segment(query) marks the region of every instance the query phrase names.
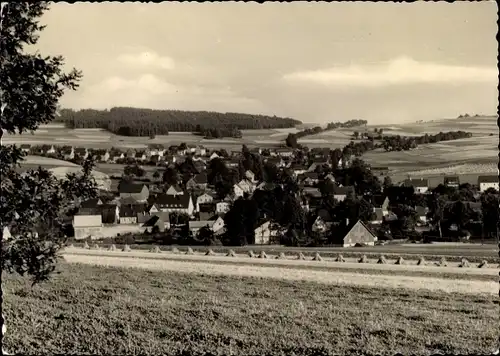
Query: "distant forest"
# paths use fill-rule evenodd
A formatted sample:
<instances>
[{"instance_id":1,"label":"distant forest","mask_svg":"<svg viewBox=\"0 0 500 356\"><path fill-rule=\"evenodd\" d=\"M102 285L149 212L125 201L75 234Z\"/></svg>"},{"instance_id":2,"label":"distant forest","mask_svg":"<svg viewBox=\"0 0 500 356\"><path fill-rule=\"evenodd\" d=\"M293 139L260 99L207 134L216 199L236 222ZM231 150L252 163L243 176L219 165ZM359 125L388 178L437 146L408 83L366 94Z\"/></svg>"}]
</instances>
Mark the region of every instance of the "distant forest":
<instances>
[{"instance_id":1,"label":"distant forest","mask_svg":"<svg viewBox=\"0 0 500 356\"><path fill-rule=\"evenodd\" d=\"M55 121L64 123L68 128L102 128L121 136L145 136L166 135L170 132L192 132L213 138L230 136L235 137L242 136L239 130L248 129L290 128L303 123L301 121L273 116L258 115L235 113L224 113L200 111L162 110L116 107L109 110L84 109L77 111L70 109L62 109Z\"/></svg>"}]
</instances>

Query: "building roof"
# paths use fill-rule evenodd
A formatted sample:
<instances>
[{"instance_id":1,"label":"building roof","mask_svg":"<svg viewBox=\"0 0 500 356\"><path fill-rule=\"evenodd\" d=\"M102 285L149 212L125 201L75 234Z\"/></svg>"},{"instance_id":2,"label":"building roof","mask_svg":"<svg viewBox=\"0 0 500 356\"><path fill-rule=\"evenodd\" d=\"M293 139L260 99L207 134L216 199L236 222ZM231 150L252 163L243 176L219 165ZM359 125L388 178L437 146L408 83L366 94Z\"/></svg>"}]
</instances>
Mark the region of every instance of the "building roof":
<instances>
[{"instance_id":1,"label":"building roof","mask_svg":"<svg viewBox=\"0 0 500 356\"><path fill-rule=\"evenodd\" d=\"M189 194L177 195L172 195L162 194L157 196L155 200L156 205L165 208L177 209L175 208L183 209L188 209L191 197Z\"/></svg>"},{"instance_id":2,"label":"building roof","mask_svg":"<svg viewBox=\"0 0 500 356\"><path fill-rule=\"evenodd\" d=\"M386 201L387 197L386 195L382 194L376 194L372 195L365 195L364 198L365 200L370 202L375 208L381 208L384 202Z\"/></svg>"},{"instance_id":3,"label":"building roof","mask_svg":"<svg viewBox=\"0 0 500 356\"><path fill-rule=\"evenodd\" d=\"M370 235L376 239L377 239L377 236L363 221L359 220L349 226L347 233L344 236L343 241L347 237L349 233L353 230L356 225L360 224Z\"/></svg>"},{"instance_id":4,"label":"building roof","mask_svg":"<svg viewBox=\"0 0 500 356\"><path fill-rule=\"evenodd\" d=\"M354 187L352 186L341 186L343 187L334 186L333 189L333 194L336 195L346 195L350 192L354 193Z\"/></svg>"},{"instance_id":5,"label":"building roof","mask_svg":"<svg viewBox=\"0 0 500 356\"><path fill-rule=\"evenodd\" d=\"M119 213L120 217L136 217L140 213L144 213L144 206L140 205L125 205L120 208L120 212Z\"/></svg>"},{"instance_id":6,"label":"building roof","mask_svg":"<svg viewBox=\"0 0 500 356\"><path fill-rule=\"evenodd\" d=\"M411 178L403 181L403 185L408 187L412 186L413 187L428 187L428 180L423 178Z\"/></svg>"},{"instance_id":7,"label":"building roof","mask_svg":"<svg viewBox=\"0 0 500 356\"><path fill-rule=\"evenodd\" d=\"M140 183L139 184L122 181L119 185L118 189L120 194L121 193L134 194L141 193L145 185Z\"/></svg>"},{"instance_id":8,"label":"building roof","mask_svg":"<svg viewBox=\"0 0 500 356\"><path fill-rule=\"evenodd\" d=\"M444 184L448 184L452 183L459 184L459 177L457 176L445 176L443 180Z\"/></svg>"},{"instance_id":9,"label":"building roof","mask_svg":"<svg viewBox=\"0 0 500 356\"><path fill-rule=\"evenodd\" d=\"M84 201L80 204L80 208L84 209L89 208L98 208L101 204L102 206L102 201L98 198L94 198L96 199L91 199Z\"/></svg>"},{"instance_id":10,"label":"building roof","mask_svg":"<svg viewBox=\"0 0 500 356\"><path fill-rule=\"evenodd\" d=\"M215 221L216 220L203 220L201 221L189 221L189 228L196 228L201 229L201 228L206 226L211 227L214 225Z\"/></svg>"},{"instance_id":11,"label":"building roof","mask_svg":"<svg viewBox=\"0 0 500 356\"><path fill-rule=\"evenodd\" d=\"M80 208L76 214L76 215L83 216L88 216L101 215L101 212L99 208L95 207L89 207L85 208Z\"/></svg>"},{"instance_id":12,"label":"building roof","mask_svg":"<svg viewBox=\"0 0 500 356\"><path fill-rule=\"evenodd\" d=\"M498 176L493 175L490 175L486 176L478 176L478 184L483 183L499 183L499 179Z\"/></svg>"},{"instance_id":13,"label":"building roof","mask_svg":"<svg viewBox=\"0 0 500 356\"><path fill-rule=\"evenodd\" d=\"M193 179L196 184L207 184L208 182L208 178L206 173L201 173L194 176Z\"/></svg>"}]
</instances>

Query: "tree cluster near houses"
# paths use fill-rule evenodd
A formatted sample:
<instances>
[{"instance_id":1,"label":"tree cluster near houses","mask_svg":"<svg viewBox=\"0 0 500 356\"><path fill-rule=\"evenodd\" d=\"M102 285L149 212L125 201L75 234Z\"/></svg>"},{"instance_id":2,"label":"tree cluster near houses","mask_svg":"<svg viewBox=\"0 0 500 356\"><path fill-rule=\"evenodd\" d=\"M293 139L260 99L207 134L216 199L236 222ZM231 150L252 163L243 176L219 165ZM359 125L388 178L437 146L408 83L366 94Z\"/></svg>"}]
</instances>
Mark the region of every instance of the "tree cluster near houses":
<instances>
[{"instance_id":1,"label":"tree cluster near houses","mask_svg":"<svg viewBox=\"0 0 500 356\"><path fill-rule=\"evenodd\" d=\"M102 128L118 135L129 136L145 136L166 135L170 132L197 132L214 137L232 136L233 130L254 129L289 128L302 123L298 120L273 116L257 115L237 113L224 113L200 111L160 110L119 107L115 107L107 110L84 109L77 111L69 109L62 109L56 121L63 122L70 128Z\"/></svg>"}]
</instances>

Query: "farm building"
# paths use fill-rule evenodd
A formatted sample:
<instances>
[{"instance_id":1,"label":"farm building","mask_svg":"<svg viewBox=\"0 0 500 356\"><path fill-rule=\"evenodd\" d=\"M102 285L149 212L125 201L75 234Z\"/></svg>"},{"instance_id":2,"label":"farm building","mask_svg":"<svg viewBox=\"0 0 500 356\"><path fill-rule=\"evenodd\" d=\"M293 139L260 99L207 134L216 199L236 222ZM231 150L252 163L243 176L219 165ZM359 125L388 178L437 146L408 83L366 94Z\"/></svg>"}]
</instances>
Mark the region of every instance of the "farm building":
<instances>
[{"instance_id":1,"label":"farm building","mask_svg":"<svg viewBox=\"0 0 500 356\"><path fill-rule=\"evenodd\" d=\"M341 242L343 247L349 247L354 246L357 244L363 244L373 246L378 239L376 235L359 219L348 231L344 236Z\"/></svg>"},{"instance_id":2,"label":"farm building","mask_svg":"<svg viewBox=\"0 0 500 356\"><path fill-rule=\"evenodd\" d=\"M164 232L165 230L170 228L169 214L168 213L160 212L161 213L156 213L149 218L142 226L144 232L148 232L150 233L156 230L160 232Z\"/></svg>"},{"instance_id":3,"label":"farm building","mask_svg":"<svg viewBox=\"0 0 500 356\"><path fill-rule=\"evenodd\" d=\"M190 216L192 216L194 212L194 206L192 198L190 194L174 195L164 194L157 196L154 200L156 206L163 211L169 212L170 213L175 212L180 213L184 213Z\"/></svg>"},{"instance_id":4,"label":"farm building","mask_svg":"<svg viewBox=\"0 0 500 356\"><path fill-rule=\"evenodd\" d=\"M426 179L420 178L416 179L410 178L403 181L403 186L409 187L413 187L415 191L415 193L423 194L428 192L429 187L428 180Z\"/></svg>"},{"instance_id":5,"label":"farm building","mask_svg":"<svg viewBox=\"0 0 500 356\"><path fill-rule=\"evenodd\" d=\"M120 198L132 198L138 201L146 201L149 196L149 191L146 185L142 184L138 184L121 181L118 188Z\"/></svg>"},{"instance_id":6,"label":"farm building","mask_svg":"<svg viewBox=\"0 0 500 356\"><path fill-rule=\"evenodd\" d=\"M493 176L479 176L478 179L478 184L480 192L484 192L490 188L492 188L498 191L499 191L499 181L498 176L491 175Z\"/></svg>"},{"instance_id":7,"label":"farm building","mask_svg":"<svg viewBox=\"0 0 500 356\"><path fill-rule=\"evenodd\" d=\"M75 239L84 239L90 236L92 239L96 239L102 237L102 217L100 212L96 210L90 211L93 209L86 209L83 211L79 212L73 217L73 221L74 235Z\"/></svg>"},{"instance_id":8,"label":"farm building","mask_svg":"<svg viewBox=\"0 0 500 356\"><path fill-rule=\"evenodd\" d=\"M121 207L119 212L120 216L120 224L137 224L138 222L138 216L139 214L144 212L143 206L141 205L125 205Z\"/></svg>"},{"instance_id":9,"label":"farm building","mask_svg":"<svg viewBox=\"0 0 500 356\"><path fill-rule=\"evenodd\" d=\"M460 184L460 181L458 176L447 176L443 178L443 184L448 187L451 187L458 188Z\"/></svg>"}]
</instances>

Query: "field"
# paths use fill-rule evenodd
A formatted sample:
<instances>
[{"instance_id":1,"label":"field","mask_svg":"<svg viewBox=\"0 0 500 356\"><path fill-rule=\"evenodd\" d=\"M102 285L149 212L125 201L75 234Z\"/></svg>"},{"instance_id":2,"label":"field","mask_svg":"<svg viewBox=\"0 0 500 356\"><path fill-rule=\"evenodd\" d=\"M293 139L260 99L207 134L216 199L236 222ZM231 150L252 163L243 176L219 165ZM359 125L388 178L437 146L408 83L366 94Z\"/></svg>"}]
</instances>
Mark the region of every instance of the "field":
<instances>
[{"instance_id":1,"label":"field","mask_svg":"<svg viewBox=\"0 0 500 356\"><path fill-rule=\"evenodd\" d=\"M71 129L65 128L59 124L50 124L41 126L33 135L29 133L21 135L5 135L2 139L5 144L28 144L39 145L44 144L67 145L75 145L79 147L106 148L117 147L138 149L142 148L146 148L148 144L163 144L167 146L173 145L177 145L183 142L187 144L201 144L208 148L224 148L229 150L238 149L244 144L250 147L273 147L277 145L286 138L289 132L297 132L296 128L286 129L250 130L242 130L242 139L229 138L206 140L202 136L198 136L188 132L172 132L168 135L159 135L152 139L145 137L132 137L118 136L102 129Z\"/></svg>"},{"instance_id":2,"label":"field","mask_svg":"<svg viewBox=\"0 0 500 356\"><path fill-rule=\"evenodd\" d=\"M305 355L328 354L433 354L440 353L471 354L490 353L498 347L498 312L497 283L473 278L468 280L450 279L442 273L439 279L410 277L415 281L411 289L397 283L389 286L373 281L390 280L382 274L345 274L335 271L324 272L307 269L294 270L286 268L246 266L239 269L239 276L213 273L229 267L219 264L212 265L183 261L87 256L71 254L66 256L67 261L59 266L60 273L52 281L31 288L29 282L19 277L8 276L3 279L4 303L3 311L8 321L5 345L6 350L27 354L41 353L142 354L194 355L210 353L214 355L233 354ZM444 283L453 289L445 291L415 289L423 283L437 285ZM485 284L493 284L494 291L483 293L475 288ZM352 279L372 281L370 286L350 285ZM462 288L466 293L457 292L456 286L469 284L470 288ZM307 276L320 276L316 283ZM109 266L93 266L88 263L104 264ZM261 272L260 277L250 276Z\"/></svg>"},{"instance_id":3,"label":"field","mask_svg":"<svg viewBox=\"0 0 500 356\"><path fill-rule=\"evenodd\" d=\"M475 134L472 138L422 145L413 151L389 152L379 149L364 154L363 159L372 166L389 166L391 179L396 182L406 179L408 175L425 177L431 179L431 185L441 183L443 174L460 174L463 182L477 183L477 175L496 173L498 160L498 127L494 116L482 116L474 118L438 120L422 123L391 125L377 125L376 128L384 128L384 134L418 135L460 130L469 131ZM230 138L207 140L190 133L174 132L166 136L159 135L153 140L143 137L121 137L99 129L67 129L58 124L50 124L44 126L34 134L14 135L6 135L2 141L6 143L57 144L64 145L73 143L83 147L105 147L144 148L151 143L160 143L168 146L184 142L188 144L201 144L210 149L240 150L243 143L250 147L275 147L283 141L289 133L296 132L306 125L296 128L260 130L242 130L243 139ZM342 148L351 141L351 136L354 131L373 131L375 125L365 127L343 128L301 138L297 141L312 148L319 147ZM96 167L107 173L121 173L122 166L105 165ZM33 167L37 164L53 167L56 162L43 162L26 162L25 166Z\"/></svg>"}]
</instances>

